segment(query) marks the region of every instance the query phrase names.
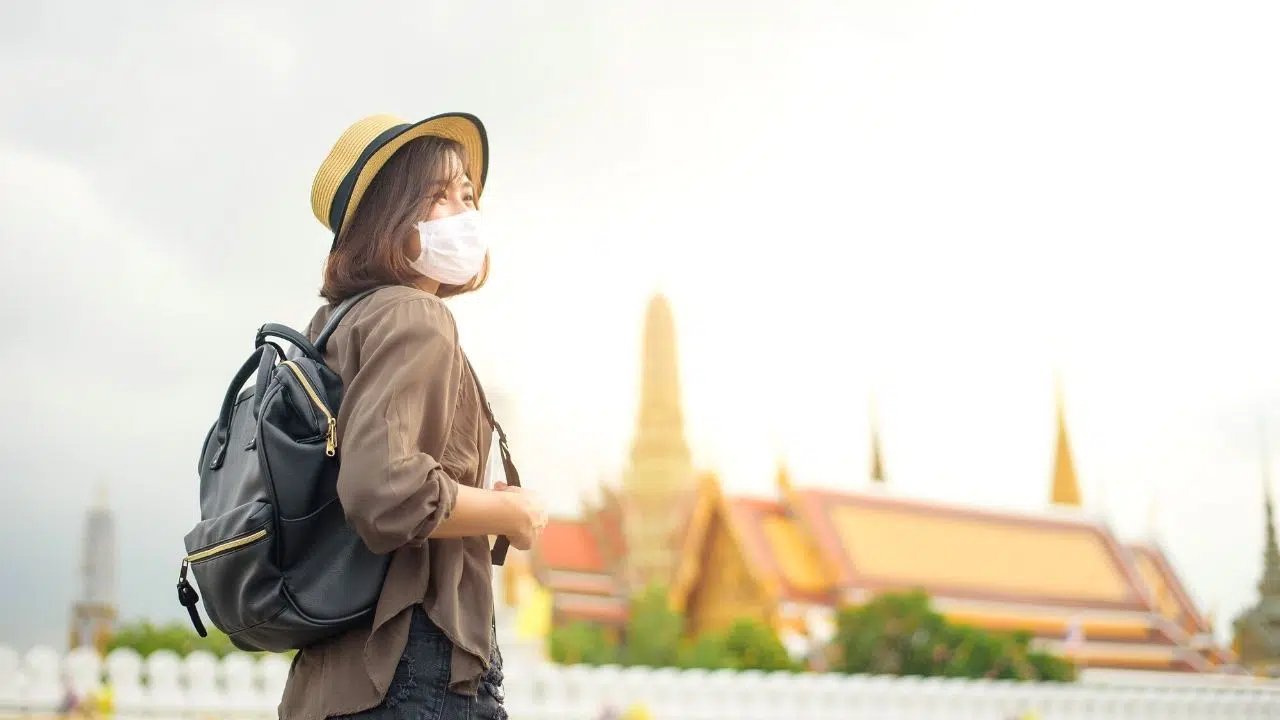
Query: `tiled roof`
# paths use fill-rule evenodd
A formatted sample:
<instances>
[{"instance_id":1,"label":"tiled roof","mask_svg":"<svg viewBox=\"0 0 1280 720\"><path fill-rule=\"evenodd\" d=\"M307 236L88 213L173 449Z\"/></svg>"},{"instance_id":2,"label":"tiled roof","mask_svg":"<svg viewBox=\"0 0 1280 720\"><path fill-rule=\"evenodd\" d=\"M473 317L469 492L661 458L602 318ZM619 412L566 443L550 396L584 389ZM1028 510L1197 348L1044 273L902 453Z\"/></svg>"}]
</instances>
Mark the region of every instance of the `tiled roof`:
<instances>
[{"instance_id":1,"label":"tiled roof","mask_svg":"<svg viewBox=\"0 0 1280 720\"><path fill-rule=\"evenodd\" d=\"M1127 547L1145 585L1154 608L1163 615L1172 619L1187 632L1194 634L1211 632L1208 623L1198 610L1169 559L1158 545L1150 543L1134 543Z\"/></svg>"},{"instance_id":2,"label":"tiled roof","mask_svg":"<svg viewBox=\"0 0 1280 720\"><path fill-rule=\"evenodd\" d=\"M971 509L883 496L815 490L797 490L797 504L822 551L833 560L841 587L874 590L922 588L932 595L1068 607L1145 611L1147 607L1137 578L1120 545L1104 527L1090 522Z\"/></svg>"},{"instance_id":3,"label":"tiled roof","mask_svg":"<svg viewBox=\"0 0 1280 720\"><path fill-rule=\"evenodd\" d=\"M548 523L539 540L537 552L537 562L543 567L550 570L559 570L592 573L606 573L606 567L596 540L588 525L582 521L559 519L553 519Z\"/></svg>"},{"instance_id":4,"label":"tiled roof","mask_svg":"<svg viewBox=\"0 0 1280 720\"><path fill-rule=\"evenodd\" d=\"M777 501L744 497L727 497L724 502L730 521L747 557L747 561L753 565L762 579L778 592L779 599L803 601L824 602L830 599L831 584L820 557L802 530L789 516L785 507Z\"/></svg>"}]
</instances>

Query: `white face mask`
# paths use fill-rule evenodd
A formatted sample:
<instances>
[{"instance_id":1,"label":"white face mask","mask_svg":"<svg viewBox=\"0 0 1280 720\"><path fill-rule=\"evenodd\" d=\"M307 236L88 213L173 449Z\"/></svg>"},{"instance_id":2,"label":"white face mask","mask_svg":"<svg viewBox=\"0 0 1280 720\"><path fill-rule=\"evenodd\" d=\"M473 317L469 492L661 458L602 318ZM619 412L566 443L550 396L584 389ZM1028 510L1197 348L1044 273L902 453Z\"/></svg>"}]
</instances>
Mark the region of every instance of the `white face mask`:
<instances>
[{"instance_id":1,"label":"white face mask","mask_svg":"<svg viewBox=\"0 0 1280 720\"><path fill-rule=\"evenodd\" d=\"M440 219L418 222L417 227L420 235L421 247L421 256L412 263L413 267L427 277L447 285L463 285L475 277L483 268L488 248L481 232L480 214L475 209Z\"/></svg>"}]
</instances>

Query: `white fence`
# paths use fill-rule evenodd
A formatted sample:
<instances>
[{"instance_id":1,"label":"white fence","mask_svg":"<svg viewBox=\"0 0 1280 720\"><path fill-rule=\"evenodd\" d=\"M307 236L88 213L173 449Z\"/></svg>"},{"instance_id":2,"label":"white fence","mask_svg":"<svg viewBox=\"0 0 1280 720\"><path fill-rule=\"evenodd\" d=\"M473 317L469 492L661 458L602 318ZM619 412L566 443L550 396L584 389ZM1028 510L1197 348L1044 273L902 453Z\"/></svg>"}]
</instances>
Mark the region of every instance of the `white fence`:
<instances>
[{"instance_id":1,"label":"white fence","mask_svg":"<svg viewBox=\"0 0 1280 720\"><path fill-rule=\"evenodd\" d=\"M508 660L505 689L507 708L515 720L597 720L605 708L623 709L642 704L654 720L828 720L862 718L870 720L1013 720L1020 717L1041 720L1097 719L1152 720L1208 720L1220 718L1280 718L1280 691L1272 684L1188 680L1178 684L1137 674L1130 685L1114 674L1101 683L1047 684L811 674L779 674L572 667ZM115 651L103 661L91 652L58 653L50 648L36 648L22 655L0 646L0 715L45 716L58 707L68 683L82 696L108 685L116 717L273 718L289 668L285 657L234 655L221 660L200 652L181 658L163 650L144 659L129 651Z\"/></svg>"}]
</instances>

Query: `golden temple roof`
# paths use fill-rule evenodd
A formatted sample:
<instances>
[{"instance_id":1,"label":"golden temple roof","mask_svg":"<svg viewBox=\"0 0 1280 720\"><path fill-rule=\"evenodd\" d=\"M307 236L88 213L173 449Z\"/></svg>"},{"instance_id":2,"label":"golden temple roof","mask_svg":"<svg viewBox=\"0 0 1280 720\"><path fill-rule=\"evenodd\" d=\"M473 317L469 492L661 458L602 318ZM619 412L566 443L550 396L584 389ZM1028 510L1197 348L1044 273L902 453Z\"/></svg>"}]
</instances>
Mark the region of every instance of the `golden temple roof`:
<instances>
[{"instance_id":1,"label":"golden temple roof","mask_svg":"<svg viewBox=\"0 0 1280 720\"><path fill-rule=\"evenodd\" d=\"M755 564L757 572L780 599L824 601L828 598L831 587L830 580L817 552L804 532L789 516L783 505L776 501L755 498L733 497L726 500L727 515L749 558Z\"/></svg>"},{"instance_id":2,"label":"golden temple roof","mask_svg":"<svg viewBox=\"0 0 1280 720\"><path fill-rule=\"evenodd\" d=\"M1145 598L1122 548L1103 526L1086 521L964 508L892 497L820 490L798 490L798 511L809 525L822 552L836 560L837 581L842 587L875 590L919 587L933 595L1067 607L1146 611Z\"/></svg>"},{"instance_id":3,"label":"golden temple roof","mask_svg":"<svg viewBox=\"0 0 1280 720\"><path fill-rule=\"evenodd\" d=\"M1147 591L1151 604L1156 611L1189 634L1211 633L1212 629L1207 618L1200 613L1165 553L1158 545L1152 542L1131 544L1127 547Z\"/></svg>"}]
</instances>

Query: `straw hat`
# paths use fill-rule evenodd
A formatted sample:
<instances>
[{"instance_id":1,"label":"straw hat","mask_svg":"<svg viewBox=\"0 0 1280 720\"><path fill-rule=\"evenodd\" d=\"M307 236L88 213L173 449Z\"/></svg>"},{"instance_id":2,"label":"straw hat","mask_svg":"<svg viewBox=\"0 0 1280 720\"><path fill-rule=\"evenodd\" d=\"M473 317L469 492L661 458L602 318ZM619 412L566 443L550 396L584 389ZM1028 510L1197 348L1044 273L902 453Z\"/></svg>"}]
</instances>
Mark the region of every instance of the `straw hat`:
<instances>
[{"instance_id":1,"label":"straw hat","mask_svg":"<svg viewBox=\"0 0 1280 720\"><path fill-rule=\"evenodd\" d=\"M318 170L313 183L311 202L315 217L336 236L350 219L373 178L397 150L412 140L427 136L439 137L455 141L462 145L467 156L467 174L474 184L476 197L480 196L487 172L488 160L488 143L485 128L476 116L464 113L446 113L415 123L410 123L393 115L381 114L365 118L350 126L340 137Z\"/></svg>"}]
</instances>

